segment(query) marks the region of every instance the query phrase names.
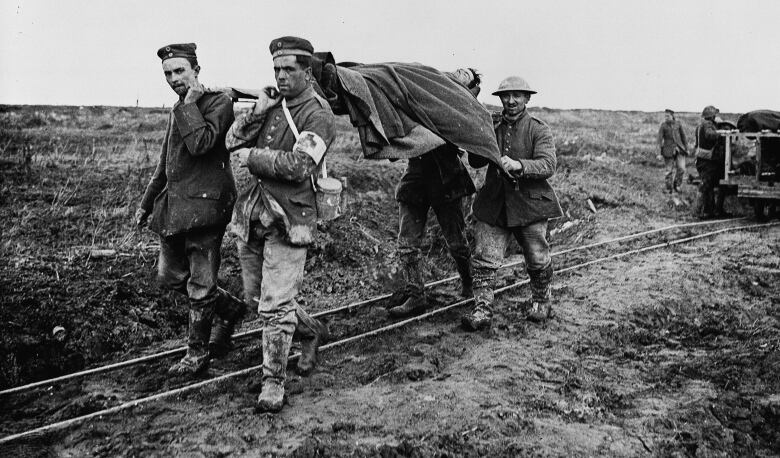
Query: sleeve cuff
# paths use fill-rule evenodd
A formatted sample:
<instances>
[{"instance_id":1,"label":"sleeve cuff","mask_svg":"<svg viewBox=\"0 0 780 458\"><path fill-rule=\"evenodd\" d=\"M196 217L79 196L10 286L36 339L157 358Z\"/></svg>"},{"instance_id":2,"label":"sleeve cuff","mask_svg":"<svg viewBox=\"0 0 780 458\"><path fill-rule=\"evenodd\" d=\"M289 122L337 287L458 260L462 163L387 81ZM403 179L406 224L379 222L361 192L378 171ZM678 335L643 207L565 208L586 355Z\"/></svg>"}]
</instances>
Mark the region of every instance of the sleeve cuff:
<instances>
[{"instance_id":1,"label":"sleeve cuff","mask_svg":"<svg viewBox=\"0 0 780 458\"><path fill-rule=\"evenodd\" d=\"M274 177L274 165L278 152L267 148L252 148L248 158L247 159L247 166L249 170L253 175L261 177Z\"/></svg>"}]
</instances>

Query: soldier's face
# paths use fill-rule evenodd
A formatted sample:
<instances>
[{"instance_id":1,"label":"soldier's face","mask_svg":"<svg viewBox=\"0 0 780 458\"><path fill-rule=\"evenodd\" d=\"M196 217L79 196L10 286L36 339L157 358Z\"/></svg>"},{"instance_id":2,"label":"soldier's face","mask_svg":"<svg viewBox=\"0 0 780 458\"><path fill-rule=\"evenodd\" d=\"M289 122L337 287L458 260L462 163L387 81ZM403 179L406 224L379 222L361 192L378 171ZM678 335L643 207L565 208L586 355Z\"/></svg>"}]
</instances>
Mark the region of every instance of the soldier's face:
<instances>
[{"instance_id":1,"label":"soldier's face","mask_svg":"<svg viewBox=\"0 0 780 458\"><path fill-rule=\"evenodd\" d=\"M295 56L289 55L287 56L280 56L273 59L276 83L280 93L287 99L293 98L306 89L312 76L310 68L303 69L297 62Z\"/></svg>"},{"instance_id":2,"label":"soldier's face","mask_svg":"<svg viewBox=\"0 0 780 458\"><path fill-rule=\"evenodd\" d=\"M529 101L530 97L528 93L520 91L509 91L505 92L501 92L499 96L503 106L505 114L509 116L515 116L521 113L525 110L527 102Z\"/></svg>"},{"instance_id":3,"label":"soldier's face","mask_svg":"<svg viewBox=\"0 0 780 458\"><path fill-rule=\"evenodd\" d=\"M162 62L163 71L167 82L172 89L180 96L185 96L192 82L197 79L200 67L198 66L194 69L186 58L176 57L178 58L169 58Z\"/></svg>"},{"instance_id":4,"label":"soldier's face","mask_svg":"<svg viewBox=\"0 0 780 458\"><path fill-rule=\"evenodd\" d=\"M673 120L673 116L670 113L666 112L664 116L665 121L667 122L671 122Z\"/></svg>"}]
</instances>

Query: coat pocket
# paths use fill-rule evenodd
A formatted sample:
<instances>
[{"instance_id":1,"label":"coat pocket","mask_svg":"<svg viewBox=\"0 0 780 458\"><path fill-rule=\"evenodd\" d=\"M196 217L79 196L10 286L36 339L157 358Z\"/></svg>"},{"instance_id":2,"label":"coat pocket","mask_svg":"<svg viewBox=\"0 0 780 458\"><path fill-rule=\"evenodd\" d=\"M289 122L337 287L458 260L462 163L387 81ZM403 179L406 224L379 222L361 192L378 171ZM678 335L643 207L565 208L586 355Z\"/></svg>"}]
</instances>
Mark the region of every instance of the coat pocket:
<instances>
[{"instance_id":1,"label":"coat pocket","mask_svg":"<svg viewBox=\"0 0 780 458\"><path fill-rule=\"evenodd\" d=\"M539 200L553 201L554 199L553 195L552 194L548 192L538 191L529 191L528 195L530 199Z\"/></svg>"}]
</instances>

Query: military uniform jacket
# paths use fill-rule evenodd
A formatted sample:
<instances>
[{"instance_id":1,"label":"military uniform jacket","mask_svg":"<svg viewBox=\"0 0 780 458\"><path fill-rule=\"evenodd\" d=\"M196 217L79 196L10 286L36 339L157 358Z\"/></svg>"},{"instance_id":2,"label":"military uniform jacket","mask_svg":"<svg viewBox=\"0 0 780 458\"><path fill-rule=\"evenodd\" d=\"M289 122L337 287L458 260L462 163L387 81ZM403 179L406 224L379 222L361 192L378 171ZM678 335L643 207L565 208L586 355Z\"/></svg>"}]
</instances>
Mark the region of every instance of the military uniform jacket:
<instances>
[{"instance_id":1,"label":"military uniform jacket","mask_svg":"<svg viewBox=\"0 0 780 458\"><path fill-rule=\"evenodd\" d=\"M168 236L200 228L216 228L222 231L229 222L236 196L236 190L224 138L234 118L232 101L224 93L207 92L195 103L176 102L170 114L159 161L142 200L141 207L152 214L148 228L162 236Z\"/></svg>"},{"instance_id":2,"label":"military uniform jacket","mask_svg":"<svg viewBox=\"0 0 780 458\"><path fill-rule=\"evenodd\" d=\"M669 158L674 157L676 153L687 154L687 142L684 130L679 121L674 120L670 122L665 121L660 125L658 135L658 142L660 146L662 156Z\"/></svg>"},{"instance_id":3,"label":"military uniform jacket","mask_svg":"<svg viewBox=\"0 0 780 458\"><path fill-rule=\"evenodd\" d=\"M484 185L478 192L473 205L473 212L476 219L495 226L504 227L526 226L539 221L560 217L562 213L556 194L547 181L555 172L557 163L553 138L548 126L525 111L513 124L502 117L494 127L501 154L522 162L523 168L519 173L514 173L511 179L493 163L489 164ZM470 164L475 167L483 166L487 161L474 155L469 155Z\"/></svg>"},{"instance_id":4,"label":"military uniform jacket","mask_svg":"<svg viewBox=\"0 0 780 458\"><path fill-rule=\"evenodd\" d=\"M252 147L246 167L234 166L238 184L238 197L231 224L231 231L245 241L249 239L251 224L256 221L266 228L276 223L281 226L289 243L303 246L313 242L317 216L316 196L311 179L322 160L316 161L308 154L302 150L289 126L280 103L261 115L255 115L250 112L238 117L227 135L226 144L230 151L243 147ZM313 89L309 88L294 98L286 101L288 109L301 136L314 135L329 148L335 137L335 117L326 101L316 94Z\"/></svg>"}]
</instances>

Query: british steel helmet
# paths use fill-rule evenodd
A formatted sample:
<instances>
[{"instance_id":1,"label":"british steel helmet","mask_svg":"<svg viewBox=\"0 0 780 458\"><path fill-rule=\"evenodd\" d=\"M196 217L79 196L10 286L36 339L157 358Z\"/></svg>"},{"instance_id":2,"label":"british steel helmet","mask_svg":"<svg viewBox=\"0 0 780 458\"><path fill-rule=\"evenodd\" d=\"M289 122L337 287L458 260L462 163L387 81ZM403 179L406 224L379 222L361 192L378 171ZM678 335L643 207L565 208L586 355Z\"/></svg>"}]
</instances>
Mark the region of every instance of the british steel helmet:
<instances>
[{"instance_id":1,"label":"british steel helmet","mask_svg":"<svg viewBox=\"0 0 780 458\"><path fill-rule=\"evenodd\" d=\"M711 118L718 114L719 110L715 107L710 105L704 108L702 112L701 117L706 119Z\"/></svg>"},{"instance_id":2,"label":"british steel helmet","mask_svg":"<svg viewBox=\"0 0 780 458\"><path fill-rule=\"evenodd\" d=\"M500 93L510 91L519 91L526 92L531 94L535 94L537 92L531 88L527 81L522 78L518 76L509 76L502 81L499 85L497 90L491 94L498 96Z\"/></svg>"}]
</instances>

